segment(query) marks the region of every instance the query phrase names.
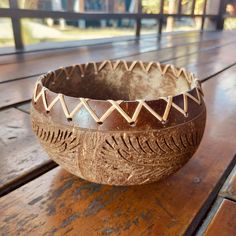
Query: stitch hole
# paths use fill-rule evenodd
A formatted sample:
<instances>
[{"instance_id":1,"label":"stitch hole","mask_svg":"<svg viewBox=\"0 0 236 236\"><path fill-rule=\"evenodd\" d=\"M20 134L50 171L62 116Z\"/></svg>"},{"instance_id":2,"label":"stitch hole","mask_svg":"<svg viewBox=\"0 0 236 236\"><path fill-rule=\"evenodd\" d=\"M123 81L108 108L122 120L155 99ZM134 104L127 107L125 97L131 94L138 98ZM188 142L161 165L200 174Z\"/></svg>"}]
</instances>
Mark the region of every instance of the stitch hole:
<instances>
[{"instance_id":1,"label":"stitch hole","mask_svg":"<svg viewBox=\"0 0 236 236\"><path fill-rule=\"evenodd\" d=\"M48 110L46 110L47 115L50 111Z\"/></svg>"},{"instance_id":2,"label":"stitch hole","mask_svg":"<svg viewBox=\"0 0 236 236\"><path fill-rule=\"evenodd\" d=\"M132 125L132 127L136 126L135 122L133 121L129 123L131 127Z\"/></svg>"},{"instance_id":3,"label":"stitch hole","mask_svg":"<svg viewBox=\"0 0 236 236\"><path fill-rule=\"evenodd\" d=\"M167 120L162 120L161 122L164 126L167 122Z\"/></svg>"},{"instance_id":4,"label":"stitch hole","mask_svg":"<svg viewBox=\"0 0 236 236\"><path fill-rule=\"evenodd\" d=\"M187 111L184 115L186 117L190 116L189 115Z\"/></svg>"},{"instance_id":5,"label":"stitch hole","mask_svg":"<svg viewBox=\"0 0 236 236\"><path fill-rule=\"evenodd\" d=\"M72 121L72 118L67 118L67 121L70 122Z\"/></svg>"},{"instance_id":6,"label":"stitch hole","mask_svg":"<svg viewBox=\"0 0 236 236\"><path fill-rule=\"evenodd\" d=\"M102 125L103 123L104 122L98 121L97 124Z\"/></svg>"}]
</instances>

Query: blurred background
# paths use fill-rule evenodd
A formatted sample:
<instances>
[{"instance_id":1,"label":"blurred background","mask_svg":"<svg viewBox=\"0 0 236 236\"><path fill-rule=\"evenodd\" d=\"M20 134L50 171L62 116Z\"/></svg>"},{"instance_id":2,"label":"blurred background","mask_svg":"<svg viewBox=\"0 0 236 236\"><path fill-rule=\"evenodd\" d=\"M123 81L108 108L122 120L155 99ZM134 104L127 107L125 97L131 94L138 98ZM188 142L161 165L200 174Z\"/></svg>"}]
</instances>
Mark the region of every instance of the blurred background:
<instances>
[{"instance_id":1,"label":"blurred background","mask_svg":"<svg viewBox=\"0 0 236 236\"><path fill-rule=\"evenodd\" d=\"M41 48L46 47L53 47L56 42L63 42L80 41L86 44L91 40L127 36L137 36L178 31L207 30L231 30L236 28L236 0L158 0L56 0L0 0L0 49L11 47L16 47L16 49L22 49L30 45L36 45Z\"/></svg>"}]
</instances>

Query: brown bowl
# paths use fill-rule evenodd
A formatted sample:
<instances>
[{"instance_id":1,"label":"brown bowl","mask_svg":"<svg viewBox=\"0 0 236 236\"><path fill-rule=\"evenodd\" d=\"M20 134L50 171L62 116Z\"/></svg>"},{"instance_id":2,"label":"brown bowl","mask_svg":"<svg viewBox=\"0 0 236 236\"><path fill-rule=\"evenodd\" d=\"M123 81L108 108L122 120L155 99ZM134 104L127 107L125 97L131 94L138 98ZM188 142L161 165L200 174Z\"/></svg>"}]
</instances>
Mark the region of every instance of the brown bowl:
<instances>
[{"instance_id":1,"label":"brown bowl","mask_svg":"<svg viewBox=\"0 0 236 236\"><path fill-rule=\"evenodd\" d=\"M48 73L40 77L35 88L32 103L31 116L33 129L42 145L52 159L68 171L84 179L98 183L116 185L132 185L148 183L159 180L175 172L185 164L192 156L198 147L204 132L206 117L206 110L203 98L203 94L199 82L193 75L182 68L177 68L172 65L162 65L158 62L124 61L104 61L102 62L93 62L66 67Z\"/></svg>"}]
</instances>

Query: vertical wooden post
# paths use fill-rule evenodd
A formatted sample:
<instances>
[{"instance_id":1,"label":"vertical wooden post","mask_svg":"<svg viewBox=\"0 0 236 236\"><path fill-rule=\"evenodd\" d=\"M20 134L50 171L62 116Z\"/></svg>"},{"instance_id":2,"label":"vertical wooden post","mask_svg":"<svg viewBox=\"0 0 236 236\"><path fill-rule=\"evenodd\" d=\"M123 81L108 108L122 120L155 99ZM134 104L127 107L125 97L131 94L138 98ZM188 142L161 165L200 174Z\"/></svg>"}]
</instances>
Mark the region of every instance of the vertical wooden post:
<instances>
[{"instance_id":1,"label":"vertical wooden post","mask_svg":"<svg viewBox=\"0 0 236 236\"><path fill-rule=\"evenodd\" d=\"M78 0L78 5L79 11L80 13L84 13L85 9L85 7L84 0ZM79 28L85 29L86 27L86 21L83 19L78 19L78 22Z\"/></svg>"},{"instance_id":2,"label":"vertical wooden post","mask_svg":"<svg viewBox=\"0 0 236 236\"><path fill-rule=\"evenodd\" d=\"M182 12L182 0L178 0L178 12L176 13L181 14Z\"/></svg>"},{"instance_id":3,"label":"vertical wooden post","mask_svg":"<svg viewBox=\"0 0 236 236\"><path fill-rule=\"evenodd\" d=\"M107 3L108 13L113 13L114 11L114 4L115 6L114 0L108 0Z\"/></svg>"},{"instance_id":4,"label":"vertical wooden post","mask_svg":"<svg viewBox=\"0 0 236 236\"><path fill-rule=\"evenodd\" d=\"M203 13L201 27L201 31L205 30L204 29L205 19L206 12L207 0L205 0L204 3L203 9Z\"/></svg>"},{"instance_id":5,"label":"vertical wooden post","mask_svg":"<svg viewBox=\"0 0 236 236\"><path fill-rule=\"evenodd\" d=\"M107 0L106 3L107 9L107 13L113 13L114 12L114 8L115 4L114 0ZM106 21L106 25L108 25L112 24L113 27L115 24L115 22L113 21L110 20L112 19L107 19Z\"/></svg>"},{"instance_id":6,"label":"vertical wooden post","mask_svg":"<svg viewBox=\"0 0 236 236\"><path fill-rule=\"evenodd\" d=\"M85 0L79 0L79 12L83 13L84 11L85 6L84 1Z\"/></svg>"},{"instance_id":7,"label":"vertical wooden post","mask_svg":"<svg viewBox=\"0 0 236 236\"><path fill-rule=\"evenodd\" d=\"M191 15L194 15L195 10L196 0L193 0L192 3Z\"/></svg>"},{"instance_id":8,"label":"vertical wooden post","mask_svg":"<svg viewBox=\"0 0 236 236\"><path fill-rule=\"evenodd\" d=\"M138 0L138 17L136 19L136 37L139 37L140 36L141 26L141 21L142 7L142 0Z\"/></svg>"},{"instance_id":9,"label":"vertical wooden post","mask_svg":"<svg viewBox=\"0 0 236 236\"><path fill-rule=\"evenodd\" d=\"M163 23L164 19L163 18L164 4L164 0L161 0L160 7L160 15L159 24L158 31L158 35L161 35L162 31Z\"/></svg>"},{"instance_id":10,"label":"vertical wooden post","mask_svg":"<svg viewBox=\"0 0 236 236\"><path fill-rule=\"evenodd\" d=\"M22 36L22 30L20 20L20 19L15 17L13 16L15 15L11 16L11 19L13 32L15 47L15 49L20 50L24 49L24 46ZM18 4L17 0L9 0L9 4L10 8L16 9L18 8Z\"/></svg>"},{"instance_id":11,"label":"vertical wooden post","mask_svg":"<svg viewBox=\"0 0 236 236\"><path fill-rule=\"evenodd\" d=\"M173 31L174 24L175 22L175 18L173 17L167 17L166 31L169 32ZM175 5L176 1L174 0L169 0L169 6L168 13L170 14L174 14L175 12ZM179 1L180 6L181 5L181 1ZM178 10L182 10L180 9L178 8Z\"/></svg>"},{"instance_id":12,"label":"vertical wooden post","mask_svg":"<svg viewBox=\"0 0 236 236\"><path fill-rule=\"evenodd\" d=\"M67 11L73 11L73 5L74 1L72 0L67 0Z\"/></svg>"},{"instance_id":13,"label":"vertical wooden post","mask_svg":"<svg viewBox=\"0 0 236 236\"><path fill-rule=\"evenodd\" d=\"M209 14L216 15L216 18L206 18L205 20L205 24L204 28L208 30L214 30L219 29L217 30L222 30L224 25L224 16L226 9L226 0L208 0L206 6L206 14Z\"/></svg>"},{"instance_id":14,"label":"vertical wooden post","mask_svg":"<svg viewBox=\"0 0 236 236\"><path fill-rule=\"evenodd\" d=\"M218 14L216 25L216 29L219 30L223 30L224 26L224 16L226 12L226 8L227 2L226 0L221 0L220 3Z\"/></svg>"}]
</instances>

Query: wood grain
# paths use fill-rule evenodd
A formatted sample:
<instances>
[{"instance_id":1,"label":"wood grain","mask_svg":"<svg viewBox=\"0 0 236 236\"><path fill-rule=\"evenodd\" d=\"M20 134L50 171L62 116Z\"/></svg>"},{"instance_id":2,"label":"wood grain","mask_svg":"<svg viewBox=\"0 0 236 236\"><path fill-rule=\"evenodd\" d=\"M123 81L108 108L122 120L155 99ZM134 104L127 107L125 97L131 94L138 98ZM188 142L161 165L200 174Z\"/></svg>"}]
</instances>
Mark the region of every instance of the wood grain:
<instances>
[{"instance_id":1,"label":"wood grain","mask_svg":"<svg viewBox=\"0 0 236 236\"><path fill-rule=\"evenodd\" d=\"M12 53L4 55L0 54L0 64L8 64L24 60L25 61L40 58L44 55L51 54L57 55L57 53L61 54L65 51L73 51L81 49L96 48L100 47L105 46L104 50L108 47L115 47L121 45L139 45L140 53L148 51L151 48L147 47L140 47L147 42L151 42L155 41L156 43L154 46L153 50L161 49L167 47L174 47L179 45L195 43L202 41L211 41L213 44L215 40L223 43L224 40L228 40L232 39L236 32L232 31L222 31L214 32L206 31L202 33L195 31L190 32L179 32L163 34L161 38L158 38L157 35L145 35L140 37L139 39L135 38L127 38L123 37L120 39L116 38L112 41L109 42L105 41L102 43L96 43L84 45L79 45L72 41L68 42L67 47L56 47L54 44L55 48L50 49L48 48L40 50L36 50L31 51L26 49L25 53L23 52L19 53ZM153 47L152 43L150 46ZM185 38L185 40L181 39Z\"/></svg>"},{"instance_id":2,"label":"wood grain","mask_svg":"<svg viewBox=\"0 0 236 236\"><path fill-rule=\"evenodd\" d=\"M113 45L119 45L123 43L131 43L139 41L149 40L154 38L159 40L163 42L167 41L171 38L185 37L189 37L197 39L198 38L205 39L205 37L209 38L214 38L214 39L222 37L225 32L213 32L207 31L203 34L198 31L182 32L174 32L164 33L160 39L156 34L143 35L139 37L131 36L125 36L109 38L101 38L90 40L64 41L66 42L47 42L41 43L37 45L26 45L23 51L16 51L13 47L12 50L9 48L2 48L0 55L0 65L2 61L5 62L6 60L10 62L17 60L23 55L27 57L28 55L44 53L44 52L48 51L52 52L57 51L62 51L70 49L74 50L80 48L85 48L94 46ZM229 30L227 33L228 34Z\"/></svg>"},{"instance_id":3,"label":"wood grain","mask_svg":"<svg viewBox=\"0 0 236 236\"><path fill-rule=\"evenodd\" d=\"M25 180L31 172L35 171L40 168L42 168L46 165L51 163L51 162L36 140L34 135L31 130L30 123L28 115L13 108L0 112L0 164L0 195L9 190L10 189L14 188L14 185Z\"/></svg>"},{"instance_id":4,"label":"wood grain","mask_svg":"<svg viewBox=\"0 0 236 236\"><path fill-rule=\"evenodd\" d=\"M73 42L70 42L70 46L73 48L64 47L52 49L32 51L28 51L20 53L15 53L3 55L0 54L0 65L15 63L22 61L29 61L33 59L42 58L43 56L50 55L56 56L61 54L64 52L71 52L76 51L78 52L86 50L90 48L98 48L106 50L112 47L127 46L135 46L139 47L140 53L149 50L151 46L155 50L167 47L172 47L189 43L194 43L202 41L211 40L218 40L218 41L222 40L223 36L229 36L230 31L226 32L205 32L202 34L196 31L194 32L184 32L173 34L164 34L160 39L155 35L147 35L139 38L127 39L123 38L119 40L115 40L112 42L105 42L101 44L97 43L90 45L74 46ZM146 44L147 42L151 43L148 47L141 47L141 46ZM186 38L186 41L181 40L183 37Z\"/></svg>"},{"instance_id":5,"label":"wood grain","mask_svg":"<svg viewBox=\"0 0 236 236\"><path fill-rule=\"evenodd\" d=\"M157 52L150 52L137 55L133 57L126 57L125 60L144 60L155 61L158 57L163 63L173 64L178 67L186 67L190 71L194 73L202 80L207 78L229 66L236 62L236 55L231 52L235 49L235 44L229 44L222 47L211 47L203 49L200 47L198 48L197 53L191 53L191 49L186 46L186 52L190 52L183 56L179 56L178 51L172 51L172 59L165 59L160 57Z\"/></svg>"},{"instance_id":6,"label":"wood grain","mask_svg":"<svg viewBox=\"0 0 236 236\"><path fill-rule=\"evenodd\" d=\"M227 180L221 190L219 194L220 196L231 199L235 201L236 201L236 166L235 166Z\"/></svg>"},{"instance_id":7,"label":"wood grain","mask_svg":"<svg viewBox=\"0 0 236 236\"><path fill-rule=\"evenodd\" d=\"M236 142L234 135L236 131L236 98L234 94L236 83L234 79L236 68L235 66L203 84L208 112L207 126L203 140L197 152L187 165L174 175L162 182L142 186L126 187L113 187L98 185L81 180L63 170L59 167L47 173L0 199L1 217L0 231L7 235L33 235L37 234L54 235L75 235L181 235L187 232L192 233L209 207L220 186L225 169L236 162L233 158L235 152Z\"/></svg>"},{"instance_id":8,"label":"wood grain","mask_svg":"<svg viewBox=\"0 0 236 236\"><path fill-rule=\"evenodd\" d=\"M205 232L204 233L205 236L213 236L217 235L224 236L235 236L236 234L236 202L235 202L225 199L221 204L216 214L208 226Z\"/></svg>"},{"instance_id":9,"label":"wood grain","mask_svg":"<svg viewBox=\"0 0 236 236\"><path fill-rule=\"evenodd\" d=\"M32 76L47 72L47 71L56 69L61 66L65 66L79 63L83 63L91 60L98 61L109 59L114 59L121 58L146 52L156 50L164 49L165 61L166 57L171 58L177 53L172 47L179 45L178 54L181 55L188 53L189 48L186 49L185 45L189 45L192 51L198 52L199 47L209 47L227 44L234 41L232 37L226 37L218 38L218 34L216 32L215 35L216 39L212 38L215 34L210 34L203 37L194 35L194 36L185 37L183 42L183 37L170 36L169 38L158 42L156 37L150 38L147 40L125 42L113 45L104 45L85 47L74 49L69 49L63 52L59 51L36 53L28 55L22 55L18 61L14 63L2 62L0 73L0 81L3 82L18 78L23 78L27 76Z\"/></svg>"},{"instance_id":10,"label":"wood grain","mask_svg":"<svg viewBox=\"0 0 236 236\"><path fill-rule=\"evenodd\" d=\"M20 59L16 63L12 62L2 62L1 66L0 77L1 75L0 81L3 82L14 79L19 78L23 78L27 76L31 76L41 74L46 72L50 70L56 69L57 67L86 62L91 60L91 53L94 61L104 60L111 57L115 58L128 56L152 50L156 50L166 44L166 41L158 43L156 37L154 37L147 40L122 42L119 44L111 45L113 44L85 47L74 49L69 49L62 51L45 51L40 53L26 54L21 55ZM174 45L183 44L183 40L173 37ZM193 40L193 38L190 38L185 41ZM170 39L168 44L172 45Z\"/></svg>"},{"instance_id":11,"label":"wood grain","mask_svg":"<svg viewBox=\"0 0 236 236\"><path fill-rule=\"evenodd\" d=\"M212 48L211 43L206 48L203 43L199 45L191 45L181 46L174 48L167 48L162 50L145 53L131 57L126 57L123 59L130 60L136 60L138 59L146 61L154 61L159 60L162 62L173 64L180 67L186 67L193 72L197 74L199 78L203 80L223 69L227 67L236 61L236 55L231 53L235 46L234 44L229 44L223 47L216 47L216 45ZM28 78L0 84L0 108L12 105L16 103L27 101L31 99L34 86L37 77ZM92 53L86 58L92 60L102 59L102 57L99 57ZM69 64L70 58L69 60L70 56L66 57L65 55L65 59ZM113 58L116 54L110 54L109 58ZM84 57L77 61L83 61Z\"/></svg>"},{"instance_id":12,"label":"wood grain","mask_svg":"<svg viewBox=\"0 0 236 236\"><path fill-rule=\"evenodd\" d=\"M37 79L37 75L32 77L3 83L0 83L0 108L12 105L18 103L26 101L31 99L34 86ZM94 49L91 53L90 51L86 53L86 57L82 57L78 58L76 53L76 58L70 53L66 53L68 54L63 53L59 58L63 57L67 64L73 64L71 60L77 60L73 62L83 62L91 60L98 60L107 59L107 57L112 58L116 57L120 50L115 53L111 50L117 50L111 48L108 55L108 51L98 54ZM169 48L158 51L155 52L155 56L160 60L164 60L166 61L172 59L173 55L180 51L181 51L181 55L185 55L189 51L193 50L198 51L204 48L204 43L199 45L195 45L189 46L186 51L186 46L181 46L174 49L173 48ZM44 54L41 59L42 61L41 70L37 64L36 69L41 71L36 73L41 73L48 70L53 68L53 62L56 68L60 66L57 57L52 60L52 63L48 63L45 59L50 57ZM23 72L28 76L31 72L27 70L27 71L22 68L20 70L20 62L16 64L18 68L10 68L9 70L4 66L0 66L0 73L7 73L4 75L2 75L2 78L8 78L7 75L12 75L9 71L14 71L18 73L18 71ZM35 60L30 61L26 60L28 61L24 62L27 66ZM136 54L140 50L136 47ZM210 45L208 41L208 47ZM123 51L129 51L128 49Z\"/></svg>"},{"instance_id":13,"label":"wood grain","mask_svg":"<svg viewBox=\"0 0 236 236\"><path fill-rule=\"evenodd\" d=\"M11 105L16 104L27 101L27 100L31 100L33 92L32 94L32 92L34 88L36 82L38 78L37 76L35 77L33 77L19 80L15 81L8 82L3 84L0 84L0 108L6 107Z\"/></svg>"},{"instance_id":14,"label":"wood grain","mask_svg":"<svg viewBox=\"0 0 236 236\"><path fill-rule=\"evenodd\" d=\"M30 113L30 110L31 102L25 102L27 103L22 103L24 104L14 106L15 108L28 114Z\"/></svg>"}]
</instances>

